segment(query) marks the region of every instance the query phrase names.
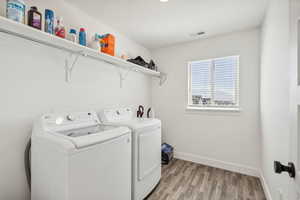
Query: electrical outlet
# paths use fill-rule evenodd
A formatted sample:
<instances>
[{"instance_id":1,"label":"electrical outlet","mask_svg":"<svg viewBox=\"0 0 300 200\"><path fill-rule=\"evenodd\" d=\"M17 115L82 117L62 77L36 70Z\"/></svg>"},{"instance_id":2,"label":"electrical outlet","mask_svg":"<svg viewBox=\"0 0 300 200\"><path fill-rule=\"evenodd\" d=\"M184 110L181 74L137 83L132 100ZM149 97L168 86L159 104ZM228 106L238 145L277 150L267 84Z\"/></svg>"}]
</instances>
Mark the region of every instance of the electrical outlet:
<instances>
[{"instance_id":1,"label":"electrical outlet","mask_svg":"<svg viewBox=\"0 0 300 200\"><path fill-rule=\"evenodd\" d=\"M296 195L297 200L300 200L300 192L298 190L297 193L297 197Z\"/></svg>"},{"instance_id":2,"label":"electrical outlet","mask_svg":"<svg viewBox=\"0 0 300 200\"><path fill-rule=\"evenodd\" d=\"M286 200L284 199L283 190L281 189L277 189L277 195L278 193L277 200Z\"/></svg>"}]
</instances>

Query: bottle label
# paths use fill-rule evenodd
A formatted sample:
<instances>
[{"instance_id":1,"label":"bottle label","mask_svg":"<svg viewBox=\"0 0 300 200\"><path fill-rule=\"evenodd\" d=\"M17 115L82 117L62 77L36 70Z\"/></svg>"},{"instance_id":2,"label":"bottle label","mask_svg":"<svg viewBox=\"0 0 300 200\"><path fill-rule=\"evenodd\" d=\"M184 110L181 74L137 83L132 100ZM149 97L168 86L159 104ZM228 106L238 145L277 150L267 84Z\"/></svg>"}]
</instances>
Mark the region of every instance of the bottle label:
<instances>
[{"instance_id":1,"label":"bottle label","mask_svg":"<svg viewBox=\"0 0 300 200\"><path fill-rule=\"evenodd\" d=\"M36 27L37 28L41 28L41 19L40 15L39 15L35 13L33 13L33 17L32 26Z\"/></svg>"},{"instance_id":2,"label":"bottle label","mask_svg":"<svg viewBox=\"0 0 300 200\"><path fill-rule=\"evenodd\" d=\"M53 24L53 20L52 20L49 18L45 20L45 32L52 34L53 34L53 26L54 28Z\"/></svg>"},{"instance_id":3,"label":"bottle label","mask_svg":"<svg viewBox=\"0 0 300 200\"><path fill-rule=\"evenodd\" d=\"M54 33L54 20L53 13L49 13L49 12L50 11L46 12L45 21L45 32L52 34Z\"/></svg>"},{"instance_id":4,"label":"bottle label","mask_svg":"<svg viewBox=\"0 0 300 200\"><path fill-rule=\"evenodd\" d=\"M24 23L25 11L25 5L20 3L14 2L8 2L7 5L7 18L11 19L18 22Z\"/></svg>"},{"instance_id":5,"label":"bottle label","mask_svg":"<svg viewBox=\"0 0 300 200\"><path fill-rule=\"evenodd\" d=\"M63 28L59 29L56 29L55 31L55 35L62 38L65 38L65 29Z\"/></svg>"}]
</instances>

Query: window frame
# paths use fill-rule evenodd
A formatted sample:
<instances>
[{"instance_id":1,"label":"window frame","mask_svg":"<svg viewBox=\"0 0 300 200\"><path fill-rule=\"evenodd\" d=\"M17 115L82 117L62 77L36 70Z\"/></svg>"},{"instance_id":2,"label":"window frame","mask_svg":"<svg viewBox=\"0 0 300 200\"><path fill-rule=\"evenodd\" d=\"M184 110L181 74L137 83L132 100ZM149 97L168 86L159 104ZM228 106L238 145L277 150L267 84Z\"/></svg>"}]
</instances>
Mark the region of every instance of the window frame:
<instances>
[{"instance_id":1,"label":"window frame","mask_svg":"<svg viewBox=\"0 0 300 200\"><path fill-rule=\"evenodd\" d=\"M240 55L233 55L231 56L219 57L208 59L203 59L199 60L191 61L188 62L188 70L187 72L188 76L187 83L188 81L187 94L187 101L186 106L187 104L187 110L201 110L222 111L239 111L241 110L240 105L240 94L241 96L240 87ZM192 79L191 68L192 64L196 62L200 62L211 61L210 73L211 71L210 77L211 83L213 79L214 81L214 74L215 68L214 61L218 59L222 59L231 58L231 57L235 57L237 58L236 77L235 97L236 103L234 106L228 106L208 105L196 105L192 103L192 98L191 89L192 91L191 83ZM216 84L211 84L211 91L214 91L214 85ZM214 92L212 92L212 95L214 95Z\"/></svg>"}]
</instances>

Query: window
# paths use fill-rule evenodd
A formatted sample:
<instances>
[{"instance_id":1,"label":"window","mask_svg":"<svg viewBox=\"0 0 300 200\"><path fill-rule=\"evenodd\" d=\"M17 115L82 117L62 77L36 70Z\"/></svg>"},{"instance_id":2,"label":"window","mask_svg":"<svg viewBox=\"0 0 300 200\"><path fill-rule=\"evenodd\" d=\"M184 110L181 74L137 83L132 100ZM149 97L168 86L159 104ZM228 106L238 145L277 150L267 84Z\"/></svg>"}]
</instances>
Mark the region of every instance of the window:
<instances>
[{"instance_id":1,"label":"window","mask_svg":"<svg viewBox=\"0 0 300 200\"><path fill-rule=\"evenodd\" d=\"M200 108L223 109L239 109L239 56L231 56L229 57L219 58L206 60L196 61L190 62L188 66L189 70L188 107L191 108Z\"/></svg>"}]
</instances>

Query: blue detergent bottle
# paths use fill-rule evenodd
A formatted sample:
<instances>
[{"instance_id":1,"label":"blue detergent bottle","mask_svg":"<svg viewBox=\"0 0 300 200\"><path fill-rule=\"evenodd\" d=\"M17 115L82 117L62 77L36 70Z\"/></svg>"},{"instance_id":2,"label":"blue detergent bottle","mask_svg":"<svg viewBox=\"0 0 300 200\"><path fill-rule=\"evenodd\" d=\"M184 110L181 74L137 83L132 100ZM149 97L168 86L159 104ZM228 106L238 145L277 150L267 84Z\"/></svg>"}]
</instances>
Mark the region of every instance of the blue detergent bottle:
<instances>
[{"instance_id":1,"label":"blue detergent bottle","mask_svg":"<svg viewBox=\"0 0 300 200\"><path fill-rule=\"evenodd\" d=\"M53 11L49 9L45 9L45 29L44 27L45 32L49 33L50 34L54 34L54 13Z\"/></svg>"},{"instance_id":2,"label":"blue detergent bottle","mask_svg":"<svg viewBox=\"0 0 300 200\"><path fill-rule=\"evenodd\" d=\"M79 34L79 44L83 46L87 46L86 35L85 29L83 28L81 28Z\"/></svg>"}]
</instances>

